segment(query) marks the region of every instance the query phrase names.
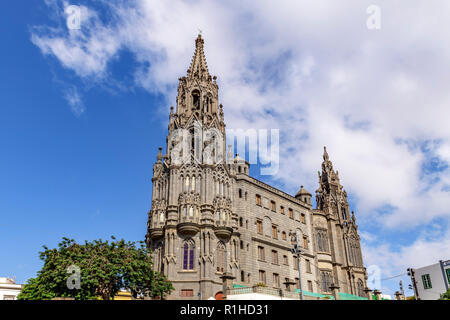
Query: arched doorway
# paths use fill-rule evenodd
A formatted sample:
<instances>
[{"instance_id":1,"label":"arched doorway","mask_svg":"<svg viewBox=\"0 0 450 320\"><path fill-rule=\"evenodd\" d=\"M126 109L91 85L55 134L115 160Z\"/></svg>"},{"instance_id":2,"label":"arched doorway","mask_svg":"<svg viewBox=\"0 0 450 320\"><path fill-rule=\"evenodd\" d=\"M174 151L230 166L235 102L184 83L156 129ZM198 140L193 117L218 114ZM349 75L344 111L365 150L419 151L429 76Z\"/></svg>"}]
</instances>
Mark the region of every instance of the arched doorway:
<instances>
[{"instance_id":1,"label":"arched doorway","mask_svg":"<svg viewBox=\"0 0 450 320\"><path fill-rule=\"evenodd\" d=\"M223 300L223 295L222 291L220 291L215 294L215 299L218 300Z\"/></svg>"}]
</instances>

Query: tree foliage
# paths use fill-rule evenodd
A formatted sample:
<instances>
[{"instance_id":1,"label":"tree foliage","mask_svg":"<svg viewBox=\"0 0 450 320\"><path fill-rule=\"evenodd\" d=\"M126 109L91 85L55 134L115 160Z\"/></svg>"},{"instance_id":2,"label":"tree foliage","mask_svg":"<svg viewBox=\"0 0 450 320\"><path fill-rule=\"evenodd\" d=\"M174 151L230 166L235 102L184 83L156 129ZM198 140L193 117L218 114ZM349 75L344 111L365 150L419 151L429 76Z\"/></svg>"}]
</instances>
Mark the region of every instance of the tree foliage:
<instances>
[{"instance_id":1,"label":"tree foliage","mask_svg":"<svg viewBox=\"0 0 450 320\"><path fill-rule=\"evenodd\" d=\"M44 261L44 265L35 278L30 279L17 298L24 300L36 300L51 299L57 297L72 297L78 300L97 299L111 300L122 289L129 289L133 296L163 297L173 289L172 284L160 273L153 271L150 253L141 240L138 247L135 242L127 242L123 240L116 240L113 236L111 241L95 240L91 242L86 241L82 244L78 244L72 239L65 238L58 244L58 248L50 249L44 246L44 251L40 252L40 259ZM68 287L68 278L74 275L68 272L68 266L77 266L80 271L80 289Z\"/></svg>"},{"instance_id":2,"label":"tree foliage","mask_svg":"<svg viewBox=\"0 0 450 320\"><path fill-rule=\"evenodd\" d=\"M450 300L450 289L448 290L444 293L440 295L440 299L438 300Z\"/></svg>"}]
</instances>

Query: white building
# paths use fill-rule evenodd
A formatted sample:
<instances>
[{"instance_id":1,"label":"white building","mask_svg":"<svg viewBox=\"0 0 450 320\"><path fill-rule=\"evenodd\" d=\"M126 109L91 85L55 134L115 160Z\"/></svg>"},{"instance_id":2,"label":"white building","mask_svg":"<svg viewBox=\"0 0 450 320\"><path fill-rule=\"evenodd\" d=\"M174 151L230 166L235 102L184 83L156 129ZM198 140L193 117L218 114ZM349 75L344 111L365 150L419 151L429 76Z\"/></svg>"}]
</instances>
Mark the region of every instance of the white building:
<instances>
[{"instance_id":1,"label":"white building","mask_svg":"<svg viewBox=\"0 0 450 320\"><path fill-rule=\"evenodd\" d=\"M0 277L0 300L16 300L17 295L19 294L22 289L23 285L15 283L15 280L7 277Z\"/></svg>"},{"instance_id":2,"label":"white building","mask_svg":"<svg viewBox=\"0 0 450 320\"><path fill-rule=\"evenodd\" d=\"M435 264L420 268L415 269L411 269L411 276L413 285L415 281L415 286L416 298L422 300L435 300L439 299L441 294L446 292L449 288L450 282L450 260L444 261L441 260L440 262Z\"/></svg>"}]
</instances>

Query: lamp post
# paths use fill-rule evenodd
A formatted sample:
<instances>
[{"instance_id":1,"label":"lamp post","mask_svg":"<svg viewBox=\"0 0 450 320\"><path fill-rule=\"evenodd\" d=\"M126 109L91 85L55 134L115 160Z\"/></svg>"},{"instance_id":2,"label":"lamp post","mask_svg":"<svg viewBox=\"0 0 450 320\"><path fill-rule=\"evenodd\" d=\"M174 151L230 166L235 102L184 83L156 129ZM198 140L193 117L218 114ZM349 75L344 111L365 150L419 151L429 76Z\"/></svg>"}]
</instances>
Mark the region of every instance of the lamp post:
<instances>
[{"instance_id":1,"label":"lamp post","mask_svg":"<svg viewBox=\"0 0 450 320\"><path fill-rule=\"evenodd\" d=\"M297 232L291 232L290 234L292 241L293 243L294 241L294 246L291 250L291 252L295 255L297 255L298 272L299 278L300 300L304 300L302 287L301 268L301 250L299 245L299 241Z\"/></svg>"}]
</instances>

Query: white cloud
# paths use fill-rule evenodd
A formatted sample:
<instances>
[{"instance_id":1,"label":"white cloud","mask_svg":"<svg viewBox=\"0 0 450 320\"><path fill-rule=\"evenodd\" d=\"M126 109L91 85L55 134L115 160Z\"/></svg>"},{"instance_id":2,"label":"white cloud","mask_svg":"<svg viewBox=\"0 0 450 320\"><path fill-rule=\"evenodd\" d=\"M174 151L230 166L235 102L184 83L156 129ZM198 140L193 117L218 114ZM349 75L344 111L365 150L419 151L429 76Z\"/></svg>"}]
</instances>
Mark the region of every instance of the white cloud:
<instances>
[{"instance_id":1,"label":"white cloud","mask_svg":"<svg viewBox=\"0 0 450 320\"><path fill-rule=\"evenodd\" d=\"M85 107L80 95L76 87L72 87L65 90L64 98L66 99L71 109L75 116L79 117L85 111Z\"/></svg>"},{"instance_id":2,"label":"white cloud","mask_svg":"<svg viewBox=\"0 0 450 320\"><path fill-rule=\"evenodd\" d=\"M169 104L174 104L177 79L186 72L192 58L194 39L199 28L203 30L209 71L219 76L220 92L228 128L280 128L282 139L279 174L272 179L283 183L292 194L303 183L312 193L316 188L323 146L327 145L331 158L344 186L356 201L358 221L373 220L383 228L406 229L433 222L437 219L450 220L450 169L443 169L437 173L422 171L431 154L447 164L450 160L450 92L448 88L450 77L446 67L450 57L448 2L411 0L407 5L397 2L380 0L382 27L378 32L366 29L366 10L371 1L263 1L253 2L231 1L151 1L138 0L130 2L120 1L109 7L114 14L107 24L91 9L84 6L89 18L82 26L81 32L69 32L62 27L55 30L38 28L32 33L32 40L45 54L54 56L67 68L84 78L105 79L109 63L116 58L122 47L130 50L142 65L138 70L130 70L135 76L135 85L164 94ZM427 248L426 254L436 259L448 243L448 231L441 243L417 240L399 253L408 261L420 261L406 251ZM387 253L373 258L389 262L391 251L386 247ZM435 141L440 141L430 151L419 146ZM390 212L376 214L381 207L393 208Z\"/></svg>"}]
</instances>

